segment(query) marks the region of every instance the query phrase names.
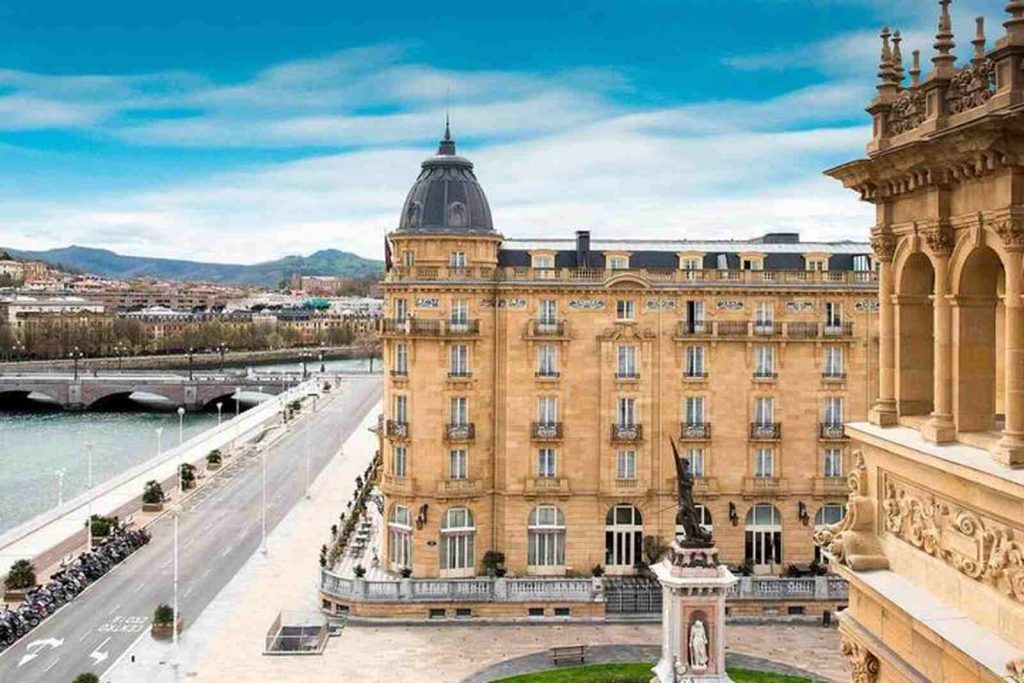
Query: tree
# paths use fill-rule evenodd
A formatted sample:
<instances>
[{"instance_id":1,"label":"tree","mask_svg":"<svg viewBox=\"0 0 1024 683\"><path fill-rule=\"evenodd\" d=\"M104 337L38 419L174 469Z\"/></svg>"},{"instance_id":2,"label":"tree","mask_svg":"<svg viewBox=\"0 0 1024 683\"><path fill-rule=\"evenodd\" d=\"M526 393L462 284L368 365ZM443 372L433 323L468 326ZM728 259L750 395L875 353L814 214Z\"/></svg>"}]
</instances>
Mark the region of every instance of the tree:
<instances>
[{"instance_id":1,"label":"tree","mask_svg":"<svg viewBox=\"0 0 1024 683\"><path fill-rule=\"evenodd\" d=\"M182 488L185 489L191 488L195 482L196 477L195 474L195 468L192 464L186 463L182 463L180 466L180 475Z\"/></svg>"},{"instance_id":2,"label":"tree","mask_svg":"<svg viewBox=\"0 0 1024 683\"><path fill-rule=\"evenodd\" d=\"M153 619L154 623L161 624L171 624L174 620L174 611L172 607L164 603L160 603L155 610Z\"/></svg>"},{"instance_id":3,"label":"tree","mask_svg":"<svg viewBox=\"0 0 1024 683\"><path fill-rule=\"evenodd\" d=\"M143 503L152 504L162 503L164 494L163 493L161 485L155 480L151 480L146 483L142 499Z\"/></svg>"},{"instance_id":4,"label":"tree","mask_svg":"<svg viewBox=\"0 0 1024 683\"><path fill-rule=\"evenodd\" d=\"M5 587L9 590L22 590L31 588L36 585L36 579L35 568L31 561L26 559L21 559L13 563L5 580Z\"/></svg>"}]
</instances>

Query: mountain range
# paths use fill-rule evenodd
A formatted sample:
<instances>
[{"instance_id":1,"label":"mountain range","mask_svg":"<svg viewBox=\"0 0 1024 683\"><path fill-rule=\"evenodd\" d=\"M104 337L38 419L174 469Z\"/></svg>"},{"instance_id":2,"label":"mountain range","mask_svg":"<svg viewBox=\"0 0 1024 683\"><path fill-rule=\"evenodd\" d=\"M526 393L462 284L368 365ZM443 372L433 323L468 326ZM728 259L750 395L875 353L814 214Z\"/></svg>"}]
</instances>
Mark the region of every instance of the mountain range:
<instances>
[{"instance_id":1,"label":"mountain range","mask_svg":"<svg viewBox=\"0 0 1024 683\"><path fill-rule=\"evenodd\" d=\"M84 272L110 278L123 279L146 277L177 281L203 281L229 284L274 287L283 279L298 273L305 275L360 277L378 274L383 270L383 262L364 258L354 254L334 249L320 250L308 256L292 255L275 260L248 265L200 262L195 261L122 255L108 250L72 245L72 246L39 251L6 249L13 257L41 261L67 270Z\"/></svg>"}]
</instances>

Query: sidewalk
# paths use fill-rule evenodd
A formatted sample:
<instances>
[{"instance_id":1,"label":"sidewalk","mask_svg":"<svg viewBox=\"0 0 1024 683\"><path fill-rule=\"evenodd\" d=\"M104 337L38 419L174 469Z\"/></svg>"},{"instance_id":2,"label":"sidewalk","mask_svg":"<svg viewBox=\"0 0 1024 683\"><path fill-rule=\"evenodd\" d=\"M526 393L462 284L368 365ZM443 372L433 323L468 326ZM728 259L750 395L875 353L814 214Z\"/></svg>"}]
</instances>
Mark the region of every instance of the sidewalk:
<instances>
[{"instance_id":1,"label":"sidewalk","mask_svg":"<svg viewBox=\"0 0 1024 683\"><path fill-rule=\"evenodd\" d=\"M211 450L224 447L233 442L254 438L268 423L277 419L279 402L286 403L312 389L315 384L307 382L294 387L278 397L263 402L238 416L199 434L179 446L169 449L116 477L69 501L60 507L42 514L0 536L0 575L5 574L8 567L17 560L26 558L43 567L58 563L62 557L83 546L86 540L85 521L88 514L90 497L92 514L124 517L138 511L144 486L147 481L174 482L179 462L201 463Z\"/></svg>"},{"instance_id":2,"label":"sidewalk","mask_svg":"<svg viewBox=\"0 0 1024 683\"><path fill-rule=\"evenodd\" d=\"M377 439L368 429L376 426L381 404L377 403L313 483L310 500L301 502L282 520L269 536L267 557L256 552L245 565L200 615L185 615L188 626L180 639L179 676L195 681L270 680L297 666L325 666L324 657L300 657L301 663L290 657L263 657L265 633L280 611L317 612L318 557L320 546L328 540L329 528L353 494L355 477L365 470L377 447ZM176 679L170 663L175 654L172 644L151 640L147 630L126 654L102 679L106 683L171 683Z\"/></svg>"}]
</instances>

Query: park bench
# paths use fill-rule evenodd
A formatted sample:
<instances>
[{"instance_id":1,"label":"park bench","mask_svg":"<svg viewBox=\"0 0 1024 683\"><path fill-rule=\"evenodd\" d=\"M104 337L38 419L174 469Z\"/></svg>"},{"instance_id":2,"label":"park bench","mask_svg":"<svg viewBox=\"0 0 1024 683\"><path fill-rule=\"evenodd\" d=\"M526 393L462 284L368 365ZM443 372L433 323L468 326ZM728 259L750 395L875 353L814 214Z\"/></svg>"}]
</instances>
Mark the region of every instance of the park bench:
<instances>
[{"instance_id":1,"label":"park bench","mask_svg":"<svg viewBox=\"0 0 1024 683\"><path fill-rule=\"evenodd\" d=\"M554 647L550 650L553 663L558 665L564 662L584 663L586 658L587 648L585 645L566 646Z\"/></svg>"}]
</instances>

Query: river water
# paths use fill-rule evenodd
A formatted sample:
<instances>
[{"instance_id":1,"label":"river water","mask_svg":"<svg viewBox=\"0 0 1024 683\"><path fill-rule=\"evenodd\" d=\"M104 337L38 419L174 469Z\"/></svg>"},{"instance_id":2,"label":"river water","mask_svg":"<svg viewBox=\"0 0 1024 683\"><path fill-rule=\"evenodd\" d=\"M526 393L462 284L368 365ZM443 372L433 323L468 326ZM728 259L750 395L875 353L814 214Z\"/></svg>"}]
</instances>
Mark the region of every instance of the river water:
<instances>
[{"instance_id":1,"label":"river water","mask_svg":"<svg viewBox=\"0 0 1024 683\"><path fill-rule=\"evenodd\" d=\"M92 444L93 483L98 484L155 455L158 444L157 429L162 428L161 445L164 450L177 445L179 437L179 418L175 412L0 412L0 534L5 531L57 505L60 488L65 502L88 489L88 468L85 443ZM186 440L217 423L217 413L185 414L182 424L182 436ZM367 369L367 360L336 360L325 362L327 371L352 371ZM301 371L301 362L258 367L260 371ZM316 360L307 364L310 371L320 369ZM373 370L380 371L380 362L376 359Z\"/></svg>"}]
</instances>

